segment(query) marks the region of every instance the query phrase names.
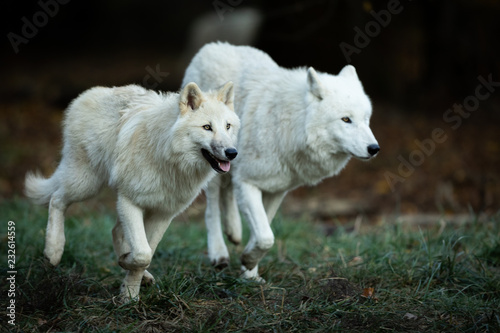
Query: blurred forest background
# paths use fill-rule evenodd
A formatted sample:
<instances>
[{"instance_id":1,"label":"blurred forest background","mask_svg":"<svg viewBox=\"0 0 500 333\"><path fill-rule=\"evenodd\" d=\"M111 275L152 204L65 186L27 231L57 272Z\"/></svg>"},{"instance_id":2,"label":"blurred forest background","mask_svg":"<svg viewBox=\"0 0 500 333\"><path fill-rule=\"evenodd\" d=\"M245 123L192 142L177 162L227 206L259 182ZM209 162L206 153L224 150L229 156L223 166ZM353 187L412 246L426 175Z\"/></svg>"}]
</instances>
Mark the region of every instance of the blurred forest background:
<instances>
[{"instance_id":1,"label":"blurred forest background","mask_svg":"<svg viewBox=\"0 0 500 333\"><path fill-rule=\"evenodd\" d=\"M350 59L374 104L372 127L382 149L378 157L368 162L352 160L341 174L314 187L297 189L286 198L283 208L285 214L299 215L306 214L312 219L326 222L351 220L359 215L374 223L382 217L404 215L420 216L420 222L425 223L426 217L442 214L458 217L471 213L497 214L500 207L500 133L499 129L500 85L494 83L479 91L490 94L475 105L476 88L481 82L478 77L500 83L500 0L397 0L379 1L343 0L288 0L266 1L234 0L198 1L58 0L23 1L5 0L0 5L2 36L0 69L0 200L21 197L25 172L38 169L48 177L57 165L61 144L61 123L64 107L82 91L95 85L116 86L134 83L158 90L178 90L186 67L194 54L206 41L227 40L233 43L254 45L268 53L279 64L286 67L313 66L317 70L336 74ZM431 132L440 127L448 138L427 155L419 152L418 143L432 138ZM455 106L468 102L475 111L466 116L447 112ZM347 59L340 46L347 44L358 49ZM402 160L415 162L411 171L401 166ZM201 197L193 209L200 214L204 201ZM390 13L390 20L380 21L384 13ZM100 200L113 207L113 200Z\"/></svg>"}]
</instances>

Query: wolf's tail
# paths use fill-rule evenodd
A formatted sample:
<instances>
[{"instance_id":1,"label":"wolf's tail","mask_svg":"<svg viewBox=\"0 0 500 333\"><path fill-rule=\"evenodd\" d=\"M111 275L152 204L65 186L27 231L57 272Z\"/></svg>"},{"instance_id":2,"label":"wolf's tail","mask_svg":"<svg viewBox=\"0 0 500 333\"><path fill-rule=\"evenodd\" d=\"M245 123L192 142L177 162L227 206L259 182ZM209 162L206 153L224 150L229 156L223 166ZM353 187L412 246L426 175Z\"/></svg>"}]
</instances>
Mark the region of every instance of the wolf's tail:
<instances>
[{"instance_id":1,"label":"wolf's tail","mask_svg":"<svg viewBox=\"0 0 500 333\"><path fill-rule=\"evenodd\" d=\"M45 178L38 172L27 172L25 180L25 188L24 192L26 196L32 200L36 204L44 205L48 204L53 194L57 189L57 184L56 173L50 178Z\"/></svg>"}]
</instances>

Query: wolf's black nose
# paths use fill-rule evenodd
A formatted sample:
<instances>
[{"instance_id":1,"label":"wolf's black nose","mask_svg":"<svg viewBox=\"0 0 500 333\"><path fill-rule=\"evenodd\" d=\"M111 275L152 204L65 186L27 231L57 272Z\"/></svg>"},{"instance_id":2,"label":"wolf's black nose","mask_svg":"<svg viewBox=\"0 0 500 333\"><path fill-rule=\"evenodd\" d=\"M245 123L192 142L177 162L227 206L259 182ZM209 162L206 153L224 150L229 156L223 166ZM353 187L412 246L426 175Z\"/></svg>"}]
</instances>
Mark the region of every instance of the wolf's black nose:
<instances>
[{"instance_id":1,"label":"wolf's black nose","mask_svg":"<svg viewBox=\"0 0 500 333\"><path fill-rule=\"evenodd\" d=\"M372 144L367 147L368 153L372 156L376 155L380 150L380 149L379 145L375 144Z\"/></svg>"},{"instance_id":2,"label":"wolf's black nose","mask_svg":"<svg viewBox=\"0 0 500 333\"><path fill-rule=\"evenodd\" d=\"M234 148L229 148L225 150L225 154L226 156L229 160L233 160L237 155L238 153L236 149Z\"/></svg>"}]
</instances>

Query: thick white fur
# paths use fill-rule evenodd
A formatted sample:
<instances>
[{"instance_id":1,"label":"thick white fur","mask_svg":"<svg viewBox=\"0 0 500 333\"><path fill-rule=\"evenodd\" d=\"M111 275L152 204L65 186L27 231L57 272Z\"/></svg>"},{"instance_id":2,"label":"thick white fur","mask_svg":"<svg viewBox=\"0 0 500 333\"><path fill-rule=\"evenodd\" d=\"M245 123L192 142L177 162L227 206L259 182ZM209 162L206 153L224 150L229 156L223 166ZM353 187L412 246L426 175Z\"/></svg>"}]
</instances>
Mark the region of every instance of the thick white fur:
<instances>
[{"instance_id":1,"label":"thick white fur","mask_svg":"<svg viewBox=\"0 0 500 333\"><path fill-rule=\"evenodd\" d=\"M183 82L196 81L202 89L209 89L231 79L235 85L235 109L241 120L242 125L239 135L238 157L229 175L215 178L207 188L207 200L206 221L208 232L209 257L214 265L227 265L229 254L222 235L220 204L224 211L223 222L227 236L234 243L241 243L241 224L238 208L248 221L250 228L250 238L242 256L243 277L259 279L257 264L274 243L274 236L270 224L286 193L301 185L312 185L340 172L352 156L363 159L372 158L367 149L369 145L379 146L369 126L372 109L371 102L365 93L354 68L348 64L337 76L324 73L318 73L312 68L286 69L278 66L266 53L248 46L235 46L225 43L212 43L204 46L195 56L186 70ZM351 123L343 121L343 117L349 117Z\"/></svg>"},{"instance_id":2,"label":"thick white fur","mask_svg":"<svg viewBox=\"0 0 500 333\"><path fill-rule=\"evenodd\" d=\"M27 173L25 187L26 195L39 204L49 204L49 213L44 254L54 266L60 262L64 248L64 212L71 203L84 200L97 194L102 187L107 184L116 190L118 197L117 203L118 219L113 231L113 245L121 266L128 271L121 289L121 295L126 299L138 297L142 278L152 281L154 277L146 271L157 246L172 219L187 207L216 173L201 152L202 147L221 160L228 160L224 149L235 148L239 121L233 107L233 85L229 82L220 90L203 93L195 83L189 83L178 93L159 94L134 85L113 88L95 87L81 94L65 111L62 159L53 175L47 180L37 174ZM206 124L211 125L211 130L203 129Z\"/></svg>"}]
</instances>

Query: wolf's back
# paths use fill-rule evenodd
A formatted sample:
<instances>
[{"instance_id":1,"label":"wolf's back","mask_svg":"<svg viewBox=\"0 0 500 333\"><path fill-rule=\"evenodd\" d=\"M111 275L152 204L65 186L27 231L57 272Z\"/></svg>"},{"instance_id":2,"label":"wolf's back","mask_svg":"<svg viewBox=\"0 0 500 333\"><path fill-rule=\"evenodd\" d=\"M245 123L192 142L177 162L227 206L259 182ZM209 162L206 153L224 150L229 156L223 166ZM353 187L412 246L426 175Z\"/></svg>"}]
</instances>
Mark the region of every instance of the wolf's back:
<instances>
[{"instance_id":1,"label":"wolf's back","mask_svg":"<svg viewBox=\"0 0 500 333\"><path fill-rule=\"evenodd\" d=\"M204 45L193 58L185 73L182 85L183 86L190 82L194 82L198 84L202 90L216 89L229 81L235 82L235 88L239 89L246 71L251 72L260 68L278 67L276 63L265 53L259 50L249 46L236 46L226 43L217 42Z\"/></svg>"}]
</instances>

